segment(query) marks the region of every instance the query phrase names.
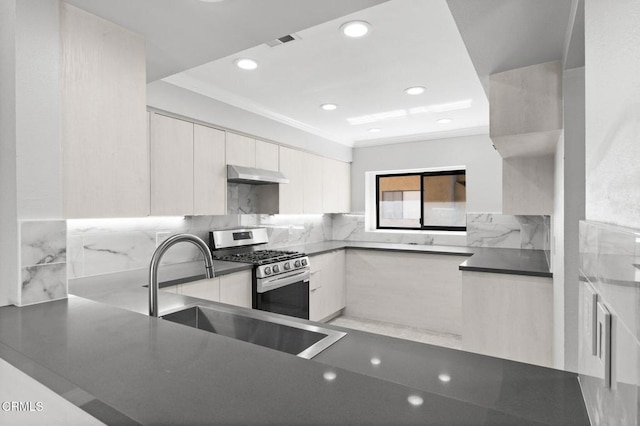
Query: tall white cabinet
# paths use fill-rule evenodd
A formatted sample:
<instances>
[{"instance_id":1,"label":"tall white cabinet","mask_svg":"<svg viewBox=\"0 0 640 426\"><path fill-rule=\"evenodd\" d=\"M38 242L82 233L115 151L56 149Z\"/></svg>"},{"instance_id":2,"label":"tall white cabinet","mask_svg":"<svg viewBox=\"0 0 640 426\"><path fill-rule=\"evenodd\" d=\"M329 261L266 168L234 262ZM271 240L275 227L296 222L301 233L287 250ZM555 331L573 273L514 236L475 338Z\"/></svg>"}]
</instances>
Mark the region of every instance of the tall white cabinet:
<instances>
[{"instance_id":1,"label":"tall white cabinet","mask_svg":"<svg viewBox=\"0 0 640 426\"><path fill-rule=\"evenodd\" d=\"M351 182L350 171L351 167L349 163L342 162L337 160L327 158L323 158L322 169L322 178L323 186L326 190L322 194L322 211L326 213L348 213L350 210L350 192Z\"/></svg>"},{"instance_id":2,"label":"tall white cabinet","mask_svg":"<svg viewBox=\"0 0 640 426\"><path fill-rule=\"evenodd\" d=\"M304 210L304 177L305 173L304 164L304 153L301 151L281 146L279 147L280 163L280 171L289 179L289 183L285 184L280 184L279 193L279 214L301 214Z\"/></svg>"},{"instance_id":3,"label":"tall white cabinet","mask_svg":"<svg viewBox=\"0 0 640 426\"><path fill-rule=\"evenodd\" d=\"M194 192L194 154L193 143L194 127L193 123L154 113L151 115L150 130L151 197L151 215L176 215L193 214Z\"/></svg>"},{"instance_id":4,"label":"tall white cabinet","mask_svg":"<svg viewBox=\"0 0 640 426\"><path fill-rule=\"evenodd\" d=\"M219 215L226 214L226 166L225 155L226 147L224 131L196 124L153 112L150 119L151 208L151 215Z\"/></svg>"},{"instance_id":5,"label":"tall white cabinet","mask_svg":"<svg viewBox=\"0 0 640 426\"><path fill-rule=\"evenodd\" d=\"M62 67L61 71L62 91L61 96L63 152L62 156L65 218L75 218L145 216L149 214L149 168L146 132L146 78L145 45L143 37L61 1L60 20Z\"/></svg>"},{"instance_id":6,"label":"tall white cabinet","mask_svg":"<svg viewBox=\"0 0 640 426\"><path fill-rule=\"evenodd\" d=\"M224 131L195 124L194 129L194 149L193 168L194 190L194 205L193 209L195 215L226 215L226 161L225 157L226 147Z\"/></svg>"}]
</instances>

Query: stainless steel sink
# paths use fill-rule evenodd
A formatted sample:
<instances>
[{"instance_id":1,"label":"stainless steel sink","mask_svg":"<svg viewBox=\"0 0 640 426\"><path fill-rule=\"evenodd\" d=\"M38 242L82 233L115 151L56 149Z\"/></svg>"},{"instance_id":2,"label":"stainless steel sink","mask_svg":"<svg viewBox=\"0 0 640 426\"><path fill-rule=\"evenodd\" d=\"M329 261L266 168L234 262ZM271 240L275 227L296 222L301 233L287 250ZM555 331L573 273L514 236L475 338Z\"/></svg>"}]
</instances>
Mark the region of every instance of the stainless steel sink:
<instances>
[{"instance_id":1,"label":"stainless steel sink","mask_svg":"<svg viewBox=\"0 0 640 426\"><path fill-rule=\"evenodd\" d=\"M345 333L278 317L275 318L259 311L255 311L239 314L223 307L213 308L196 305L193 305L162 315L163 319L199 329L233 338L310 359L346 335Z\"/></svg>"}]
</instances>

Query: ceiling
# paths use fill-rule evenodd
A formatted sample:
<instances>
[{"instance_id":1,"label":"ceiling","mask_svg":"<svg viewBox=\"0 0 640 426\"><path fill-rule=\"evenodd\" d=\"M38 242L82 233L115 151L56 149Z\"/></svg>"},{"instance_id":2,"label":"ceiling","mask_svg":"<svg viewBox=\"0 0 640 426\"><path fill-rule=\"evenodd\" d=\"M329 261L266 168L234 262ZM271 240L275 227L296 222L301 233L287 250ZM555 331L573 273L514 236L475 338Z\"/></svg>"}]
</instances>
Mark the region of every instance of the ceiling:
<instances>
[{"instance_id":1,"label":"ceiling","mask_svg":"<svg viewBox=\"0 0 640 426\"><path fill-rule=\"evenodd\" d=\"M196 0L65 0L146 37L148 82L159 79L348 146L356 146L422 140L488 132L488 104L481 80L490 73L562 58L564 42L571 0L232 0L209 3ZM372 31L362 39L348 39L339 32L339 27L352 18L371 23ZM234 67L234 59L247 56L256 60L260 66L251 72ZM287 34L295 34L299 40L273 47L264 44ZM415 84L427 88L422 95L410 96L402 91ZM338 109L324 112L319 106L324 103L336 103ZM452 119L450 123L437 123L440 118ZM368 132L372 128L380 128L378 133Z\"/></svg>"},{"instance_id":2,"label":"ceiling","mask_svg":"<svg viewBox=\"0 0 640 426\"><path fill-rule=\"evenodd\" d=\"M165 81L350 146L377 141L385 143L428 138L447 133L486 133L488 124L488 102L445 1L441 0L392 0L298 32L299 40L273 47L263 44L169 77ZM343 23L356 19L368 22L371 26L371 32L361 39L349 39L339 31ZM260 64L255 71L242 71L233 64L240 57L252 58ZM427 89L420 95L407 95L403 90L411 86L423 86ZM324 111L319 106L326 103L338 104L335 111ZM452 119L451 123L441 124L436 121L443 118ZM381 129L378 133L370 133L371 128Z\"/></svg>"},{"instance_id":3,"label":"ceiling","mask_svg":"<svg viewBox=\"0 0 640 426\"><path fill-rule=\"evenodd\" d=\"M197 0L63 0L69 3L144 36L146 41L147 67L147 82L151 82L176 73L257 45L276 38L385 1L385 0L231 0L216 2L205 2Z\"/></svg>"}]
</instances>

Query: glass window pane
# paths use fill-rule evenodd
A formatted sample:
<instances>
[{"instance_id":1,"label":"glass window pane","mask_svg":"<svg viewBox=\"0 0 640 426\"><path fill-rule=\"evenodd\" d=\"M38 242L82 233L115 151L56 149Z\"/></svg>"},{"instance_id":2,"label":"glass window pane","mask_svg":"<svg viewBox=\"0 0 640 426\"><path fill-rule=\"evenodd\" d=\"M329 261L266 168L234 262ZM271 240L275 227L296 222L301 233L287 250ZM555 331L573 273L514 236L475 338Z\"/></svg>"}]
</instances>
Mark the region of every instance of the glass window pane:
<instances>
[{"instance_id":1,"label":"glass window pane","mask_svg":"<svg viewBox=\"0 0 640 426\"><path fill-rule=\"evenodd\" d=\"M454 175L427 175L423 177L424 192L423 196L424 210L424 226L457 226L462 227L466 226L466 179L464 174L458 174Z\"/></svg>"},{"instance_id":2,"label":"glass window pane","mask_svg":"<svg viewBox=\"0 0 640 426\"><path fill-rule=\"evenodd\" d=\"M416 228L420 228L420 175L409 175L405 176L380 176L378 181L379 201L379 227Z\"/></svg>"}]
</instances>

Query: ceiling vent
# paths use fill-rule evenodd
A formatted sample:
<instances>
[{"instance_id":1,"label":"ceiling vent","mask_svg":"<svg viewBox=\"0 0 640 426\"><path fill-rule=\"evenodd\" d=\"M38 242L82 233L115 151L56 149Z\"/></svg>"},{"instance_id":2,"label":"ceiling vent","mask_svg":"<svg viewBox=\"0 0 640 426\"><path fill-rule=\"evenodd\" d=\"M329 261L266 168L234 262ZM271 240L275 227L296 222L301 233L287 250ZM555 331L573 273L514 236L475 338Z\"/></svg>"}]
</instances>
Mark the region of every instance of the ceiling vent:
<instances>
[{"instance_id":1,"label":"ceiling vent","mask_svg":"<svg viewBox=\"0 0 640 426\"><path fill-rule=\"evenodd\" d=\"M266 44L271 47L275 47L284 44L292 42L296 40L300 40L301 39L299 35L295 34L290 34L283 36L271 41L267 42Z\"/></svg>"}]
</instances>

